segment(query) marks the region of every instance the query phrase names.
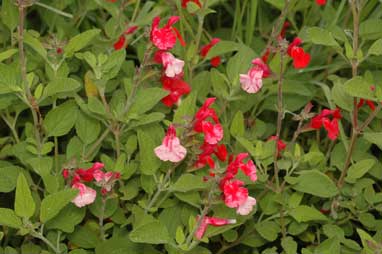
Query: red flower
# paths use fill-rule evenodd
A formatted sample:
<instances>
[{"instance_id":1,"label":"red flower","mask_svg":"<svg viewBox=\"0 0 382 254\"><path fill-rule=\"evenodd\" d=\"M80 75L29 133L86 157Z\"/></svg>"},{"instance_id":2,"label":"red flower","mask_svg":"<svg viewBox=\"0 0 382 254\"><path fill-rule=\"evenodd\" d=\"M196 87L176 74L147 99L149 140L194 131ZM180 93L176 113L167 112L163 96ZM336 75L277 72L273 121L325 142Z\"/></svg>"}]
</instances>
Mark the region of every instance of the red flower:
<instances>
[{"instance_id":1,"label":"red flower","mask_svg":"<svg viewBox=\"0 0 382 254\"><path fill-rule=\"evenodd\" d=\"M114 43L114 49L116 50L120 50L125 47L125 45L126 39L124 35L121 35L118 40L118 41Z\"/></svg>"},{"instance_id":2,"label":"red flower","mask_svg":"<svg viewBox=\"0 0 382 254\"><path fill-rule=\"evenodd\" d=\"M195 115L195 119L194 130L197 132L202 132L202 122L209 118L213 118L211 119L216 123L220 122L219 121L216 113L214 109L210 108L209 108L213 103L216 99L216 98L212 97L214 98L207 98L203 105L202 106Z\"/></svg>"},{"instance_id":3,"label":"red flower","mask_svg":"<svg viewBox=\"0 0 382 254\"><path fill-rule=\"evenodd\" d=\"M316 4L321 5L325 5L326 4L326 0L315 0L316 2Z\"/></svg>"},{"instance_id":4,"label":"red flower","mask_svg":"<svg viewBox=\"0 0 382 254\"><path fill-rule=\"evenodd\" d=\"M217 145L215 150L214 152L216 156L217 156L220 161L225 161L227 158L227 149L225 145L223 144L219 145Z\"/></svg>"},{"instance_id":5,"label":"red flower","mask_svg":"<svg viewBox=\"0 0 382 254\"><path fill-rule=\"evenodd\" d=\"M177 77L171 78L166 76L162 76L161 80L163 87L163 89L168 91L171 93L170 94L162 99L162 101L166 106L170 107L174 104L178 102L182 95L184 95L190 93L191 89L191 88L186 82L181 79Z\"/></svg>"},{"instance_id":6,"label":"red flower","mask_svg":"<svg viewBox=\"0 0 382 254\"><path fill-rule=\"evenodd\" d=\"M220 56L217 56L212 58L211 57L210 62L211 66L216 67L217 67L221 64L221 60Z\"/></svg>"},{"instance_id":7,"label":"red flower","mask_svg":"<svg viewBox=\"0 0 382 254\"><path fill-rule=\"evenodd\" d=\"M273 140L277 141L277 148L278 152L279 152L283 151L286 147L287 145L280 139L276 136L272 136L268 138L268 141Z\"/></svg>"},{"instance_id":8,"label":"red flower","mask_svg":"<svg viewBox=\"0 0 382 254\"><path fill-rule=\"evenodd\" d=\"M216 123L218 124L213 124L209 122L205 121L203 121L202 124L202 130L204 134L205 143L206 142L210 144L217 144L223 137L223 129L221 125L222 124Z\"/></svg>"},{"instance_id":9,"label":"red flower","mask_svg":"<svg viewBox=\"0 0 382 254\"><path fill-rule=\"evenodd\" d=\"M375 106L374 102L370 100L360 99L359 103L357 105L358 110L360 108L366 103L373 112L375 110Z\"/></svg>"},{"instance_id":10,"label":"red flower","mask_svg":"<svg viewBox=\"0 0 382 254\"><path fill-rule=\"evenodd\" d=\"M342 116L339 109L338 108L333 110L326 109L322 110L322 112L311 119L310 126L311 128L315 129L319 129L322 127L324 127L328 134L328 138L332 140L335 140L338 136L339 133L338 120L342 118ZM332 116L332 120L329 119L330 116Z\"/></svg>"},{"instance_id":11,"label":"red flower","mask_svg":"<svg viewBox=\"0 0 382 254\"><path fill-rule=\"evenodd\" d=\"M291 51L291 57L293 58L293 62L294 68L299 69L307 67L309 63L311 58L309 53L306 53L303 48L299 47L293 47Z\"/></svg>"},{"instance_id":12,"label":"red flower","mask_svg":"<svg viewBox=\"0 0 382 254\"><path fill-rule=\"evenodd\" d=\"M190 2L192 2L199 6L200 9L202 6L199 0L182 0L181 6L183 7L181 8L187 8L187 4Z\"/></svg>"},{"instance_id":13,"label":"red flower","mask_svg":"<svg viewBox=\"0 0 382 254\"><path fill-rule=\"evenodd\" d=\"M124 34L126 35L133 34L138 28L138 26L130 26L132 27L128 27L125 31Z\"/></svg>"},{"instance_id":14,"label":"red flower","mask_svg":"<svg viewBox=\"0 0 382 254\"><path fill-rule=\"evenodd\" d=\"M70 173L68 169L63 169L62 174L65 180L66 179L69 177Z\"/></svg>"},{"instance_id":15,"label":"red flower","mask_svg":"<svg viewBox=\"0 0 382 254\"><path fill-rule=\"evenodd\" d=\"M226 181L223 187L224 197L224 201L227 206L231 208L236 208L243 204L246 200L248 197L248 190L242 186L245 184L241 181L237 180L232 180L230 181Z\"/></svg>"},{"instance_id":16,"label":"red flower","mask_svg":"<svg viewBox=\"0 0 382 254\"><path fill-rule=\"evenodd\" d=\"M213 38L210 43L207 44L202 47L200 51L200 54L202 58L205 58L212 47L216 45L221 40L218 38ZM211 58L210 62L213 67L216 67L220 65L221 63L221 58L218 56L214 56L216 57Z\"/></svg>"},{"instance_id":17,"label":"red flower","mask_svg":"<svg viewBox=\"0 0 382 254\"><path fill-rule=\"evenodd\" d=\"M163 28L159 28L160 16L159 18L158 16L153 19L151 32L150 35L150 39L153 44L159 49L163 50L167 50L172 49L175 45L177 37L183 46L184 46L184 42L178 31L173 27L171 26L173 25L179 20L179 16L171 16L167 23Z\"/></svg>"},{"instance_id":18,"label":"red flower","mask_svg":"<svg viewBox=\"0 0 382 254\"><path fill-rule=\"evenodd\" d=\"M293 62L294 68L298 69L305 68L309 63L311 58L309 53L306 53L303 48L299 47L298 47L302 42L302 40L300 38L296 37L288 47L287 52L289 56L293 58Z\"/></svg>"},{"instance_id":19,"label":"red flower","mask_svg":"<svg viewBox=\"0 0 382 254\"><path fill-rule=\"evenodd\" d=\"M287 29L290 25L291 24L287 21L285 21L283 25L281 32L280 30L279 38L281 39L285 38L286 31Z\"/></svg>"}]
</instances>

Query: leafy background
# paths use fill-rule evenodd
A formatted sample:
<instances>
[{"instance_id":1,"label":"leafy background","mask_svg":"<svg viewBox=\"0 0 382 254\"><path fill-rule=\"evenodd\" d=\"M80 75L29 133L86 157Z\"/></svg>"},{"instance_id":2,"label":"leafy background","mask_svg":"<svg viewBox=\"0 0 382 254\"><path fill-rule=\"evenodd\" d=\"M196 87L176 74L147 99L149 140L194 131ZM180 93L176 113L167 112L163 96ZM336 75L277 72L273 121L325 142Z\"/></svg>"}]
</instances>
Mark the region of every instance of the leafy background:
<instances>
[{"instance_id":1,"label":"leafy background","mask_svg":"<svg viewBox=\"0 0 382 254\"><path fill-rule=\"evenodd\" d=\"M71 253L76 254L101 253L284 253L289 254L380 253L382 249L382 197L381 190L382 168L381 160L382 138L380 107L375 112L376 118L356 136L350 158L353 105L354 97L367 99L381 103L382 11L380 0L329 1L325 6L319 6L312 0L257 0L225 1L209 0L202 12L193 3L183 10L179 1L118 1L114 3L104 0L21 1L25 6L25 29L23 41L26 63L26 72L22 68L17 27L21 21L15 0L2 0L0 27L0 112L1 116L0 159L0 253ZM193 221L204 201L207 187L200 179L208 173L206 169L190 172L187 163L180 165L172 176L161 203L145 215L144 209L171 165L156 158L152 150L161 143L165 130L170 122L182 124L193 115L207 97L217 97L216 107L225 132L224 142L232 153L248 151L257 165L259 181L250 184L250 192L258 201L255 211L248 216L238 218L238 224L208 229L205 239L191 249L182 250L181 246L194 225ZM239 74L246 73L253 58L260 56L286 3L288 7L284 17L291 23L286 39L290 41L297 36L303 39L305 49L311 54L312 60L308 68L295 71L286 60L283 84L283 126L280 138L290 144L277 161L282 187L273 185L275 144L266 140L276 132L278 78L266 79L263 89L258 94L248 94L240 89ZM186 47L176 46L173 52L186 62L185 80L192 86L192 92L183 99L179 107L168 108L159 102L167 93L160 88L158 68L144 62L151 21L156 16L167 17L175 14L181 17L179 28L187 43ZM102 161L107 171L120 171L122 176L104 210L106 241L100 238L101 199L88 207L78 208L70 203L76 192L66 188L61 172L63 168L88 167L92 161ZM323 131L300 132L295 143L290 143L298 126L294 118L309 102L313 102L315 114L324 108L341 107L343 117L338 141L330 142ZM126 50L114 51L113 44L125 29L126 23L137 25L139 30L129 38ZM209 42L213 36L223 40L213 48L205 59L198 58L198 47ZM213 215L230 218L236 217L235 212L219 203L212 207ZM364 123L373 112L366 106L359 109L358 120ZM280 73L280 55L276 55L268 62L274 73ZM343 185L336 185L348 156L351 160ZM207 60L218 55L222 57L222 65L212 69ZM355 17L352 8L354 4L361 7ZM370 84L376 87L376 93L369 91ZM359 36L354 35L359 26Z\"/></svg>"}]
</instances>

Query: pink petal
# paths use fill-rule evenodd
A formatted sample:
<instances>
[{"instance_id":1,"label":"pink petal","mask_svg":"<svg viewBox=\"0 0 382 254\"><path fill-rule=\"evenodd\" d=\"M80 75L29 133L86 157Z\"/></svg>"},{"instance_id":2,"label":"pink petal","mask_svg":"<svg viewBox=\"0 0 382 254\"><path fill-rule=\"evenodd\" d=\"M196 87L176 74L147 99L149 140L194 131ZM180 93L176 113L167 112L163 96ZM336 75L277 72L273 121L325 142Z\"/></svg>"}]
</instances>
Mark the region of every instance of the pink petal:
<instances>
[{"instance_id":1,"label":"pink petal","mask_svg":"<svg viewBox=\"0 0 382 254\"><path fill-rule=\"evenodd\" d=\"M244 215L248 215L252 210L254 205L256 205L256 199L252 197L248 196L247 200L237 208L237 214Z\"/></svg>"},{"instance_id":2,"label":"pink petal","mask_svg":"<svg viewBox=\"0 0 382 254\"><path fill-rule=\"evenodd\" d=\"M78 207L82 207L85 206L94 202L96 197L96 191L93 189L81 183L76 183L71 187L79 190L79 194L71 201Z\"/></svg>"}]
</instances>

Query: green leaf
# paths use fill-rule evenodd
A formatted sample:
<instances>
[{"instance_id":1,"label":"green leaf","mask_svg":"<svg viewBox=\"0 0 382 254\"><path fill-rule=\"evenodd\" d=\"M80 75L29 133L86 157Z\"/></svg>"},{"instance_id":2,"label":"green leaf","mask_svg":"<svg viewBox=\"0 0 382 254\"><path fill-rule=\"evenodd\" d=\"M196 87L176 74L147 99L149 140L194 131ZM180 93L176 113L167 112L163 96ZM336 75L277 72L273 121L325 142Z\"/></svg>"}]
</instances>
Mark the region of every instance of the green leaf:
<instances>
[{"instance_id":1,"label":"green leaf","mask_svg":"<svg viewBox=\"0 0 382 254\"><path fill-rule=\"evenodd\" d=\"M97 114L101 115L105 115L106 113L106 111L101 101L95 97L93 96L92 96L88 98L88 107L89 111L90 111Z\"/></svg>"},{"instance_id":2,"label":"green leaf","mask_svg":"<svg viewBox=\"0 0 382 254\"><path fill-rule=\"evenodd\" d=\"M12 66L0 63L0 78L1 76L0 83L0 95L3 94L18 92L22 91L21 84L21 80L20 75L17 67L16 66Z\"/></svg>"},{"instance_id":3,"label":"green leaf","mask_svg":"<svg viewBox=\"0 0 382 254\"><path fill-rule=\"evenodd\" d=\"M22 223L21 219L17 216L13 210L6 208L0 208L0 225L6 226L14 228L21 228L22 224Z\"/></svg>"},{"instance_id":4,"label":"green leaf","mask_svg":"<svg viewBox=\"0 0 382 254\"><path fill-rule=\"evenodd\" d=\"M43 59L47 60L47 52L46 50L38 38L35 38L30 32L26 32L24 35L24 42L39 54Z\"/></svg>"},{"instance_id":5,"label":"green leaf","mask_svg":"<svg viewBox=\"0 0 382 254\"><path fill-rule=\"evenodd\" d=\"M368 54L371 55L382 55L382 39L379 39L373 43L370 47L368 51Z\"/></svg>"},{"instance_id":6,"label":"green leaf","mask_svg":"<svg viewBox=\"0 0 382 254\"><path fill-rule=\"evenodd\" d=\"M307 29L307 31L310 41L315 44L328 46L340 48L339 44L337 42L334 38L331 32L328 31L324 29L317 27L311 27Z\"/></svg>"},{"instance_id":7,"label":"green leaf","mask_svg":"<svg viewBox=\"0 0 382 254\"><path fill-rule=\"evenodd\" d=\"M327 219L321 212L316 209L315 208L304 205L301 205L291 210L289 214L298 222L317 221L326 221Z\"/></svg>"},{"instance_id":8,"label":"green leaf","mask_svg":"<svg viewBox=\"0 0 382 254\"><path fill-rule=\"evenodd\" d=\"M43 199L41 203L40 214L40 220L43 224L44 223L56 216L78 193L78 190L74 189L66 189L53 194L49 195Z\"/></svg>"},{"instance_id":9,"label":"green leaf","mask_svg":"<svg viewBox=\"0 0 382 254\"><path fill-rule=\"evenodd\" d=\"M166 227L159 221L153 221L153 222L139 226L132 231L129 236L131 240L131 241L139 243L158 244L164 244L169 242L170 241L170 237Z\"/></svg>"},{"instance_id":10,"label":"green leaf","mask_svg":"<svg viewBox=\"0 0 382 254\"><path fill-rule=\"evenodd\" d=\"M69 57L73 56L74 53L82 49L87 46L90 42L94 40L96 36L100 33L101 29L91 29L77 35L70 39L68 43L64 48L64 55L65 57Z\"/></svg>"},{"instance_id":11,"label":"green leaf","mask_svg":"<svg viewBox=\"0 0 382 254\"><path fill-rule=\"evenodd\" d=\"M160 165L160 161L156 156L154 152L154 148L161 144L155 144L151 137L144 131L140 129L138 129L137 134L138 138L139 150L139 155L141 159L140 162L140 169L143 174L150 175L154 174L159 167Z\"/></svg>"},{"instance_id":12,"label":"green leaf","mask_svg":"<svg viewBox=\"0 0 382 254\"><path fill-rule=\"evenodd\" d=\"M256 224L255 227L255 228L260 235L264 238L270 242L272 242L276 240L280 231L280 226L276 223L272 221L263 221L261 222Z\"/></svg>"},{"instance_id":13,"label":"green leaf","mask_svg":"<svg viewBox=\"0 0 382 254\"><path fill-rule=\"evenodd\" d=\"M103 212L104 217L106 218L110 217L114 214L118 207L118 199L114 198L110 198L106 200L105 210ZM101 217L102 211L102 205L103 207L102 201L102 197L99 195L97 195L94 203L92 203L89 207L90 210L93 215L99 218Z\"/></svg>"},{"instance_id":14,"label":"green leaf","mask_svg":"<svg viewBox=\"0 0 382 254\"><path fill-rule=\"evenodd\" d=\"M16 186L18 176L21 170L22 169L16 166L8 166L6 167L1 167L0 170L0 192L9 192L13 191Z\"/></svg>"},{"instance_id":15,"label":"green leaf","mask_svg":"<svg viewBox=\"0 0 382 254\"><path fill-rule=\"evenodd\" d=\"M380 19L367 19L361 23L359 27L359 32L360 38L362 38L364 40L373 40L378 39L382 37L382 20Z\"/></svg>"},{"instance_id":16,"label":"green leaf","mask_svg":"<svg viewBox=\"0 0 382 254\"><path fill-rule=\"evenodd\" d=\"M86 212L86 208L79 208L77 207L73 204L70 203L64 207L56 216L51 219L45 224L48 229L58 229L64 232L68 233L72 233L74 230L76 225L77 225L82 221L85 216Z\"/></svg>"},{"instance_id":17,"label":"green leaf","mask_svg":"<svg viewBox=\"0 0 382 254\"><path fill-rule=\"evenodd\" d=\"M77 134L83 142L85 144L89 144L95 141L97 138L101 130L101 127L100 122L94 119L89 117L81 112L80 112L76 122L75 125L76 130Z\"/></svg>"},{"instance_id":18,"label":"green leaf","mask_svg":"<svg viewBox=\"0 0 382 254\"><path fill-rule=\"evenodd\" d=\"M376 144L381 150L382 148L382 132L370 132L368 133L363 133L363 137L368 141L371 143Z\"/></svg>"},{"instance_id":19,"label":"green leaf","mask_svg":"<svg viewBox=\"0 0 382 254\"><path fill-rule=\"evenodd\" d=\"M152 109L161 99L167 95L168 95L168 92L160 88L148 88L146 89L142 89L138 90L133 103L130 108L128 115L129 117L134 116L138 116Z\"/></svg>"},{"instance_id":20,"label":"green leaf","mask_svg":"<svg viewBox=\"0 0 382 254\"><path fill-rule=\"evenodd\" d=\"M11 57L19 51L16 49L9 49L5 51L0 53L0 62L1 62Z\"/></svg>"},{"instance_id":21,"label":"green leaf","mask_svg":"<svg viewBox=\"0 0 382 254\"><path fill-rule=\"evenodd\" d=\"M183 230L181 226L178 226L176 230L176 234L175 239L178 244L180 244L184 243L185 239L185 236Z\"/></svg>"},{"instance_id":22,"label":"green leaf","mask_svg":"<svg viewBox=\"0 0 382 254\"><path fill-rule=\"evenodd\" d=\"M152 123L161 121L165 118L165 114L158 112L151 112L153 113L146 114L139 117L138 121L134 121L129 127L128 130L133 129L139 126L146 125Z\"/></svg>"},{"instance_id":23,"label":"green leaf","mask_svg":"<svg viewBox=\"0 0 382 254\"><path fill-rule=\"evenodd\" d=\"M171 188L172 191L186 192L194 190L199 190L204 189L208 186L207 185L203 180L201 176L197 176L192 174L187 173L182 175L181 176Z\"/></svg>"},{"instance_id":24,"label":"green leaf","mask_svg":"<svg viewBox=\"0 0 382 254\"><path fill-rule=\"evenodd\" d=\"M44 120L44 124L47 132L47 136L62 136L66 134L71 130L75 123L77 119L78 109L76 105L73 101L67 101L48 112Z\"/></svg>"},{"instance_id":25,"label":"green leaf","mask_svg":"<svg viewBox=\"0 0 382 254\"><path fill-rule=\"evenodd\" d=\"M375 92L371 90L372 84L363 78L359 76L353 78L349 80L344 84L345 86L345 92L349 95L353 97L356 97L370 100L379 101L376 97Z\"/></svg>"},{"instance_id":26,"label":"green leaf","mask_svg":"<svg viewBox=\"0 0 382 254\"><path fill-rule=\"evenodd\" d=\"M308 193L315 196L326 198L332 197L337 195L338 191L337 187L329 177L321 172L316 170L309 170L305 171L301 171L301 175L297 179L297 184L293 186L294 189L301 192Z\"/></svg>"},{"instance_id":27,"label":"green leaf","mask_svg":"<svg viewBox=\"0 0 382 254\"><path fill-rule=\"evenodd\" d=\"M25 174L19 174L17 181L15 199L15 212L17 216L28 218L32 217L35 211L36 206L29 188L29 185L24 175Z\"/></svg>"},{"instance_id":28,"label":"green leaf","mask_svg":"<svg viewBox=\"0 0 382 254\"><path fill-rule=\"evenodd\" d=\"M286 253L287 254L296 254L297 252L297 247L298 247L296 242L294 241L292 237L289 236L282 239L281 244L283 248L283 249Z\"/></svg>"},{"instance_id":29,"label":"green leaf","mask_svg":"<svg viewBox=\"0 0 382 254\"><path fill-rule=\"evenodd\" d=\"M113 236L112 238L105 241L99 243L96 248L95 251L96 254L122 254L126 253L131 254L148 253L150 252L146 252L146 248L142 244L138 244L131 242L130 238L119 236ZM145 246L149 247L148 245Z\"/></svg>"},{"instance_id":30,"label":"green leaf","mask_svg":"<svg viewBox=\"0 0 382 254\"><path fill-rule=\"evenodd\" d=\"M231 123L230 130L231 135L236 137L239 136L244 136L245 130L244 121L244 117L242 112L241 111L237 111Z\"/></svg>"},{"instance_id":31,"label":"green leaf","mask_svg":"<svg viewBox=\"0 0 382 254\"><path fill-rule=\"evenodd\" d=\"M179 107L175 110L173 121L174 123L178 123L182 124L188 120L186 119L192 119L193 116L196 110L196 105L195 107L196 102L197 94L196 92L191 92L182 102Z\"/></svg>"},{"instance_id":32,"label":"green leaf","mask_svg":"<svg viewBox=\"0 0 382 254\"><path fill-rule=\"evenodd\" d=\"M76 227L76 229L73 233L68 235L68 238L72 244L84 248L95 248L100 242L100 240L95 230L91 228L91 226L87 224L84 226L80 226Z\"/></svg>"},{"instance_id":33,"label":"green leaf","mask_svg":"<svg viewBox=\"0 0 382 254\"><path fill-rule=\"evenodd\" d=\"M239 48L240 44L237 43L232 41L220 41L220 42L213 46L209 52L208 50L208 53L205 59L208 60L216 56L220 56L226 53L232 52L233 51L237 51Z\"/></svg>"},{"instance_id":34,"label":"green leaf","mask_svg":"<svg viewBox=\"0 0 382 254\"><path fill-rule=\"evenodd\" d=\"M79 88L81 85L77 80L70 78L58 78L48 83L44 90L44 95L45 97L49 97L57 94L64 93L72 92Z\"/></svg>"},{"instance_id":35,"label":"green leaf","mask_svg":"<svg viewBox=\"0 0 382 254\"><path fill-rule=\"evenodd\" d=\"M376 161L373 159L365 159L360 161L359 161L351 166L348 171L347 176L345 179L346 181L351 182L355 182L355 180L360 178L366 174L374 165Z\"/></svg>"},{"instance_id":36,"label":"green leaf","mask_svg":"<svg viewBox=\"0 0 382 254\"><path fill-rule=\"evenodd\" d=\"M324 254L340 254L341 252L341 248L340 243L338 238L334 237L326 240L323 242L316 248L315 253Z\"/></svg>"},{"instance_id":37,"label":"green leaf","mask_svg":"<svg viewBox=\"0 0 382 254\"><path fill-rule=\"evenodd\" d=\"M18 9L16 5L14 4L14 0L4 0L2 1L1 16L1 21L8 27L11 32L17 27L19 16Z\"/></svg>"}]
</instances>

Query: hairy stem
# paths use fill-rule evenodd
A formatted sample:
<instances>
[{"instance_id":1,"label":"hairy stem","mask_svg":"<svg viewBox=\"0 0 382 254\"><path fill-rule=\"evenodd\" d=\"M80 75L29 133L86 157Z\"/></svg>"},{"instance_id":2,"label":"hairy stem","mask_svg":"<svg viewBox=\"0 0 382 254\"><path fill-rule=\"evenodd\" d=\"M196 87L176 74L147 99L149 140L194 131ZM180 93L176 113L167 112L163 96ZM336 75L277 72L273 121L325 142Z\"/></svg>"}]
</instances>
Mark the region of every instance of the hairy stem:
<instances>
[{"instance_id":1,"label":"hairy stem","mask_svg":"<svg viewBox=\"0 0 382 254\"><path fill-rule=\"evenodd\" d=\"M277 189L279 189L279 169L277 164L277 160L279 155L278 146L278 142L280 138L280 136L282 125L282 120L284 115L283 106L283 98L282 87L284 75L283 73L284 57L284 50L281 45L280 56L280 70L278 82L277 99L277 113L278 111L277 118L276 137L274 157L274 173Z\"/></svg>"},{"instance_id":2,"label":"hairy stem","mask_svg":"<svg viewBox=\"0 0 382 254\"><path fill-rule=\"evenodd\" d=\"M355 144L358 137L358 101L355 96L353 100L352 123L352 131L350 143L345 160L344 167L342 171L339 179L337 183L337 187L341 188L343 186L346 175L349 168ZM351 0L350 2L353 19L353 57L351 60L352 74L353 78L357 76L358 70L358 62L357 55L359 44L359 9L357 5L357 0Z\"/></svg>"},{"instance_id":3,"label":"hairy stem","mask_svg":"<svg viewBox=\"0 0 382 254\"><path fill-rule=\"evenodd\" d=\"M102 204L100 213L99 222L100 232L100 236L103 241L105 240L104 223L104 215L106 207L106 200L105 196L102 196Z\"/></svg>"},{"instance_id":4,"label":"hairy stem","mask_svg":"<svg viewBox=\"0 0 382 254\"><path fill-rule=\"evenodd\" d=\"M53 253L59 254L61 253L59 249L55 247L53 243L51 243L48 239L44 237L42 233L34 231L33 232L32 230L31 235L34 237L41 240L47 245L55 252Z\"/></svg>"},{"instance_id":5,"label":"hairy stem","mask_svg":"<svg viewBox=\"0 0 382 254\"><path fill-rule=\"evenodd\" d=\"M43 3L37 1L33 3L36 5L42 7L55 13L62 16L69 18L73 18L73 15L69 13L62 11L49 5L47 5Z\"/></svg>"},{"instance_id":6,"label":"hairy stem","mask_svg":"<svg viewBox=\"0 0 382 254\"><path fill-rule=\"evenodd\" d=\"M85 155L83 159L86 160L93 154L98 147L103 141L107 136L111 130L108 128L107 128L92 146L89 150Z\"/></svg>"}]
</instances>

